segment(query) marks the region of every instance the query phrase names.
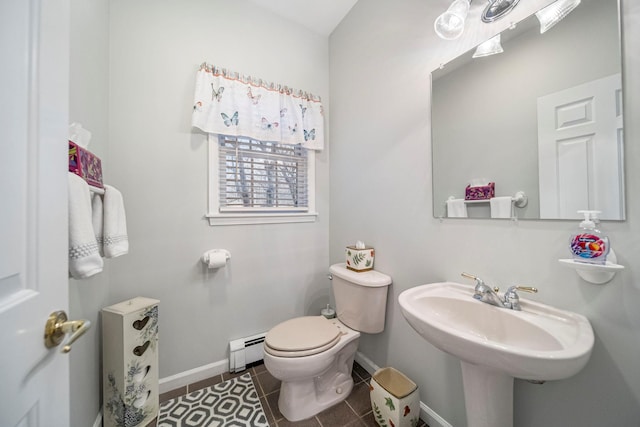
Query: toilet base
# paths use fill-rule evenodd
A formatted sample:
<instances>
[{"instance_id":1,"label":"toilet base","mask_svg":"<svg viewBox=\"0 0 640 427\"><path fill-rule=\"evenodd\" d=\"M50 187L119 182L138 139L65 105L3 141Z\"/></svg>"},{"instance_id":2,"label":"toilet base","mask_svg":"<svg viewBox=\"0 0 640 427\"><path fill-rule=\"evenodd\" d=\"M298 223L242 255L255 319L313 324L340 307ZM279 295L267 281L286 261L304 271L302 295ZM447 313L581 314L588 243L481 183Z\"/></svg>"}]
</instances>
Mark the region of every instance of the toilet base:
<instances>
[{"instance_id":1,"label":"toilet base","mask_svg":"<svg viewBox=\"0 0 640 427\"><path fill-rule=\"evenodd\" d=\"M282 382L278 403L279 409L286 419L293 422L309 418L338 403L346 399L353 389L354 382L350 372L347 374L340 372L332 372L315 378L310 382Z\"/></svg>"},{"instance_id":2,"label":"toilet base","mask_svg":"<svg viewBox=\"0 0 640 427\"><path fill-rule=\"evenodd\" d=\"M352 390L354 383L352 376L352 369L359 340L356 338L345 346L337 355L329 367L319 375L299 381L282 381L278 403L279 409L286 419L293 422L309 418L346 399Z\"/></svg>"}]
</instances>

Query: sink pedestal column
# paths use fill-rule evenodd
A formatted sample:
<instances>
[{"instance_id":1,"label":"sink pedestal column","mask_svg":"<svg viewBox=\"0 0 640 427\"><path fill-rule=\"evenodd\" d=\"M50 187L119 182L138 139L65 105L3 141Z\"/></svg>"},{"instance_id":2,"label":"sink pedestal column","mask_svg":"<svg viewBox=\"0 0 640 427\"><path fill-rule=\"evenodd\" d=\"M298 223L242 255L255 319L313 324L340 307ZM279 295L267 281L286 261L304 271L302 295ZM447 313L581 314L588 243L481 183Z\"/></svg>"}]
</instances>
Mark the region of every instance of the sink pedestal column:
<instances>
[{"instance_id":1,"label":"sink pedestal column","mask_svg":"<svg viewBox=\"0 0 640 427\"><path fill-rule=\"evenodd\" d=\"M497 370L483 366L461 361L467 419L467 427L513 427L513 378Z\"/></svg>"}]
</instances>

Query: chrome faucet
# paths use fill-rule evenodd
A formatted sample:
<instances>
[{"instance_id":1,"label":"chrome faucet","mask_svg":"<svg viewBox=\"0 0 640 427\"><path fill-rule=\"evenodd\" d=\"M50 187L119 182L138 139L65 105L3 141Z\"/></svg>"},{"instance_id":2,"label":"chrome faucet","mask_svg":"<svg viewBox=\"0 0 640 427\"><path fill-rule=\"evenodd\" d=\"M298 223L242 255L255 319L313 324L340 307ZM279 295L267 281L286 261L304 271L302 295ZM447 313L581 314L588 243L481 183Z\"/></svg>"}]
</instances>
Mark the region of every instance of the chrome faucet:
<instances>
[{"instance_id":1,"label":"chrome faucet","mask_svg":"<svg viewBox=\"0 0 640 427\"><path fill-rule=\"evenodd\" d=\"M517 291L523 291L536 293L537 289L533 287L521 286L512 286L505 292L503 300L498 294L499 288L492 288L486 284L483 280L476 276L466 273L461 273L463 277L472 279L476 281L473 298L485 303L487 303L498 307L516 310L521 310L521 308Z\"/></svg>"},{"instance_id":2,"label":"chrome faucet","mask_svg":"<svg viewBox=\"0 0 640 427\"><path fill-rule=\"evenodd\" d=\"M536 293L538 292L537 288L533 287L525 286L512 286L507 289L504 295L504 299L503 303L505 308L509 308L515 310L521 310L521 308L519 300L519 296L516 291L523 291L532 293Z\"/></svg>"}]
</instances>

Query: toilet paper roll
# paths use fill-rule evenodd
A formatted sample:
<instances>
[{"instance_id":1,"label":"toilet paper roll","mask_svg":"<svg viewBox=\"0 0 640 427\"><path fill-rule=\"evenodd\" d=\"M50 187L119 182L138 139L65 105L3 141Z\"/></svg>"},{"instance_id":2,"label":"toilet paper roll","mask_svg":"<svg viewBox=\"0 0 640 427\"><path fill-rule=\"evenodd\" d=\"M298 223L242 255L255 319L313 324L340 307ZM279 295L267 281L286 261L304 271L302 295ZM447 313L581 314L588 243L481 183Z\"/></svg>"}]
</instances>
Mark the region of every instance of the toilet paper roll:
<instances>
[{"instance_id":1,"label":"toilet paper roll","mask_svg":"<svg viewBox=\"0 0 640 427\"><path fill-rule=\"evenodd\" d=\"M206 264L209 269L215 269L220 268L225 266L229 257L228 251L220 251L214 250L208 252L204 254L203 258L203 262Z\"/></svg>"}]
</instances>

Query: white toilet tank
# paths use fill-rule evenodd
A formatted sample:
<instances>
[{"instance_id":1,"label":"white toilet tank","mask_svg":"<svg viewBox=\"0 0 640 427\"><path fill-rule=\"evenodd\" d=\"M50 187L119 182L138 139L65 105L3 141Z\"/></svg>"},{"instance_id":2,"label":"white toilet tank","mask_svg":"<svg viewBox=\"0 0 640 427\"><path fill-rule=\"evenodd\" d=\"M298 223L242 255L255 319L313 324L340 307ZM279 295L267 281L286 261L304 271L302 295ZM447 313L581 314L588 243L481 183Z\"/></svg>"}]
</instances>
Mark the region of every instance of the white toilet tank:
<instances>
[{"instance_id":1,"label":"white toilet tank","mask_svg":"<svg viewBox=\"0 0 640 427\"><path fill-rule=\"evenodd\" d=\"M337 318L343 323L354 330L366 333L381 333L384 328L388 287L392 282L392 277L374 270L363 272L355 272L346 268L346 264L335 264L330 267L330 272L332 276L332 285L335 297Z\"/></svg>"}]
</instances>

